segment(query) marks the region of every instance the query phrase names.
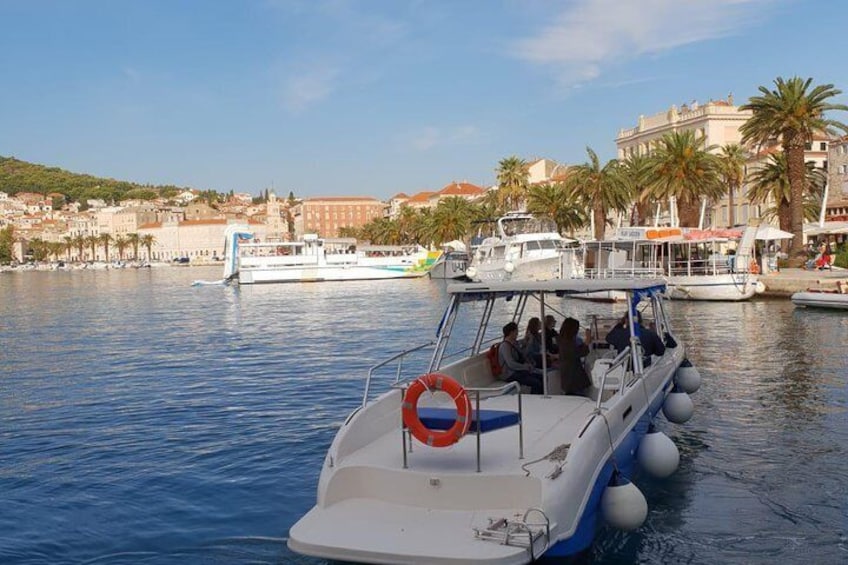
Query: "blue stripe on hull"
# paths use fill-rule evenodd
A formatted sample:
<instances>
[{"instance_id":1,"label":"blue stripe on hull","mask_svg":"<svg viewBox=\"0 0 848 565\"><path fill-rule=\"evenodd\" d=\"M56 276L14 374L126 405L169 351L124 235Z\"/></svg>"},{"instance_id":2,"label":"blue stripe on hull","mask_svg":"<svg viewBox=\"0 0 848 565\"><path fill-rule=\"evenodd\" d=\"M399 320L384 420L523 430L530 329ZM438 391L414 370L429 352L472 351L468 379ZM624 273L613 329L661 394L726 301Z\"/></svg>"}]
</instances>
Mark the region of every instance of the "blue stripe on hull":
<instances>
[{"instance_id":1,"label":"blue stripe on hull","mask_svg":"<svg viewBox=\"0 0 848 565\"><path fill-rule=\"evenodd\" d=\"M612 457L605 464L593 488L584 513L573 536L567 539L559 541L545 552L543 558L558 558L572 556L589 548L592 544L597 529L599 525L600 503L602 495L612 476L614 469ZM626 478L631 479L636 469L637 462L635 456L639 443L648 430L649 426L661 408L666 396L665 393L657 396L643 415L615 451L615 459L618 464L618 469ZM673 385L671 379L666 386L666 393Z\"/></svg>"}]
</instances>

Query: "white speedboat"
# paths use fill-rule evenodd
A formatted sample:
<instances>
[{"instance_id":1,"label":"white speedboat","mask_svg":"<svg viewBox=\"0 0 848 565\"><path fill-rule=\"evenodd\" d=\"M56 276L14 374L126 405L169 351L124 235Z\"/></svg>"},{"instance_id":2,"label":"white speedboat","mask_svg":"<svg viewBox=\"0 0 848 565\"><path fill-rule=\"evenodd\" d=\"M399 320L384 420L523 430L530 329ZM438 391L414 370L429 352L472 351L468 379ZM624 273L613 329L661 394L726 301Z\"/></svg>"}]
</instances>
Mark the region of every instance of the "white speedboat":
<instances>
[{"instance_id":1,"label":"white speedboat","mask_svg":"<svg viewBox=\"0 0 848 565\"><path fill-rule=\"evenodd\" d=\"M497 234L483 240L474 253L466 274L470 280L483 282L496 281L547 280L557 278L570 278L580 274L569 272L563 272L563 266L579 269L579 262L575 261L570 263L563 261L562 255L574 247L575 241L563 237L557 232L553 223L522 212L514 212L497 219Z\"/></svg>"},{"instance_id":2,"label":"white speedboat","mask_svg":"<svg viewBox=\"0 0 848 565\"><path fill-rule=\"evenodd\" d=\"M445 251L433 264L428 273L431 279L461 279L466 278L466 272L470 259L468 253L461 251Z\"/></svg>"},{"instance_id":3,"label":"white speedboat","mask_svg":"<svg viewBox=\"0 0 848 565\"><path fill-rule=\"evenodd\" d=\"M242 284L367 280L413 278L424 276L438 256L438 252L432 253L420 246L362 246L352 239L323 239L314 234L306 234L300 242L251 242L252 234L243 226L233 226L225 231L226 242L224 268L224 280L236 279Z\"/></svg>"},{"instance_id":4,"label":"white speedboat","mask_svg":"<svg viewBox=\"0 0 848 565\"><path fill-rule=\"evenodd\" d=\"M848 283L842 283L840 280L837 284L837 291L831 291L810 289L792 294L791 299L792 303L797 306L848 310Z\"/></svg>"},{"instance_id":5,"label":"white speedboat","mask_svg":"<svg viewBox=\"0 0 848 565\"><path fill-rule=\"evenodd\" d=\"M475 563L504 565L528 563L542 556L557 557L575 554L590 547L602 515L612 524L626 530L637 528L647 516L646 499L630 480L638 465L655 476L669 476L679 464L679 453L672 441L651 424L660 409L673 421L684 422L692 415L693 404L687 393L697 390L701 377L685 360L684 345L674 338L663 309L664 282L656 280L559 280L448 284L450 303L439 325L436 341L400 352L369 369L363 402L341 425L323 461L315 506L290 529L287 546L297 553L335 560L375 563L440 564ZM502 323L537 315L543 320L546 311L581 293L617 290L630 296L629 321L631 346L617 354L604 343L594 343L586 360L592 383L587 396L562 395L557 371L546 371L545 395L524 394L518 385L497 380L487 354L493 341L500 341ZM645 361L634 321L637 307L652 317L667 346L664 354ZM372 399L371 384L383 371L392 377L392 388ZM434 349L425 373L411 373L417 353Z\"/></svg>"}]
</instances>

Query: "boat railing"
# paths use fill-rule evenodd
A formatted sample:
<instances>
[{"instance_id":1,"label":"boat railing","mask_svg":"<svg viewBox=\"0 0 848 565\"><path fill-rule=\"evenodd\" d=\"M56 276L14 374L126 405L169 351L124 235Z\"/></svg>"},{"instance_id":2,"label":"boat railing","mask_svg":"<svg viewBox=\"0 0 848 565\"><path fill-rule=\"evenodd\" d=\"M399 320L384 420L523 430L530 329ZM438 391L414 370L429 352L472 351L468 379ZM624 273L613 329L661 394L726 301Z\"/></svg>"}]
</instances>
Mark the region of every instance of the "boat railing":
<instances>
[{"instance_id":1,"label":"boat railing","mask_svg":"<svg viewBox=\"0 0 848 565\"><path fill-rule=\"evenodd\" d=\"M601 406L605 399L603 394L606 389L607 380L610 375L619 368L623 368L621 372L622 376L619 380L615 389L615 393L623 393L625 387L628 382L626 378L628 374L632 375L632 371L628 371L628 365L631 359L631 348L628 346L621 351L612 361L606 369L601 377L598 397L596 401L596 410L600 410Z\"/></svg>"},{"instance_id":2,"label":"boat railing","mask_svg":"<svg viewBox=\"0 0 848 565\"><path fill-rule=\"evenodd\" d=\"M370 394L371 382L375 371L392 363L397 361L395 384L400 382L403 369L403 363L405 359L409 354L417 352L430 347L434 347L436 341L431 341L426 343L407 349L395 354L388 358L369 368L366 381L364 394L362 404L362 408L366 405Z\"/></svg>"}]
</instances>

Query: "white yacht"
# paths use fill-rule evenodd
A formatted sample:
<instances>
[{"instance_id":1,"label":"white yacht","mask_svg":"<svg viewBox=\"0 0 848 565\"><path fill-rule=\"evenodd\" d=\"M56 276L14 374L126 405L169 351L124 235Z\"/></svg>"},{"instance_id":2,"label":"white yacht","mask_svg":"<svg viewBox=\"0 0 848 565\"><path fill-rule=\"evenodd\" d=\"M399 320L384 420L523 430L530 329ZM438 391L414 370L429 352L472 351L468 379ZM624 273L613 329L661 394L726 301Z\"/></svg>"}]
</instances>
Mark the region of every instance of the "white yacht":
<instances>
[{"instance_id":1,"label":"white yacht","mask_svg":"<svg viewBox=\"0 0 848 565\"><path fill-rule=\"evenodd\" d=\"M631 480L637 468L657 477L669 476L677 468L680 455L674 443L651 423L661 410L670 421L683 422L692 416L693 403L687 394L697 390L701 377L685 359L684 345L674 336L663 309L664 283L658 280L599 280L561 280L448 284L450 303L438 327L436 341L410 347L369 369L362 403L342 423L324 459L314 507L289 529L288 546L296 553L328 559L369 563L443 564L472 563L507 565L529 563L542 556L555 558L577 554L590 546L602 518L624 531L638 528L647 517L647 501ZM585 396L562 395L558 372L543 367L545 394L525 394L517 384L496 379L487 353L502 336L501 324L539 316L581 293L620 290L630 298L627 318L631 345L619 353L595 342L585 362L593 383ZM667 344L663 355L644 359L635 313L643 309ZM378 378L392 384L376 396L371 393ZM588 321L599 332L604 317ZM611 306L598 304L608 319Z\"/></svg>"},{"instance_id":2,"label":"white yacht","mask_svg":"<svg viewBox=\"0 0 848 565\"><path fill-rule=\"evenodd\" d=\"M522 212L512 212L498 219L496 224L497 234L483 240L474 253L466 274L470 280L483 282L494 281L547 280L555 278L570 278L579 276L580 262L574 255L576 241L562 237L557 231L554 223ZM569 261L562 260L564 254L573 259Z\"/></svg>"},{"instance_id":3,"label":"white yacht","mask_svg":"<svg viewBox=\"0 0 848 565\"><path fill-rule=\"evenodd\" d=\"M420 246L384 246L358 245L354 239L325 239L313 234L307 234L298 242L254 242L252 233L243 226L232 226L225 231L226 244L224 266L224 280L237 279L239 284L248 284L364 280L414 278L425 276L440 253L432 253Z\"/></svg>"}]
</instances>

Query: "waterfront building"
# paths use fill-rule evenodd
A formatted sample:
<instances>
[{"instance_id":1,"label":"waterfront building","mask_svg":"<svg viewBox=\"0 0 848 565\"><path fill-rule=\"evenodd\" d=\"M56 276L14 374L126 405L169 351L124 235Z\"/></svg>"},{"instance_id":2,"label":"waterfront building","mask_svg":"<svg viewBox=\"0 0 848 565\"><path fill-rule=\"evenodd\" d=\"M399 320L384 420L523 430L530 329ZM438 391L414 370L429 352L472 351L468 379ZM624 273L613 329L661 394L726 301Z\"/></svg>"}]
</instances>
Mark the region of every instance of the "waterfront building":
<instances>
[{"instance_id":1,"label":"waterfront building","mask_svg":"<svg viewBox=\"0 0 848 565\"><path fill-rule=\"evenodd\" d=\"M171 262L175 259L187 258L194 264L200 264L217 259L222 259L224 254L224 232L229 222L225 219L211 219L207 220L194 220L155 222L138 226L138 236L152 235L154 240L151 250L151 256L147 257L147 251L143 246L139 246L139 259L146 259L159 262ZM267 231L265 224L247 221L256 238L266 240ZM128 249L129 255L133 253L133 249Z\"/></svg>"},{"instance_id":2,"label":"waterfront building","mask_svg":"<svg viewBox=\"0 0 848 565\"><path fill-rule=\"evenodd\" d=\"M295 233L299 237L307 233L317 234L322 237L339 237L339 229L344 228L360 228L375 219L383 217L385 205L382 201L372 197L317 197L306 199L292 208L295 224Z\"/></svg>"}]
</instances>

